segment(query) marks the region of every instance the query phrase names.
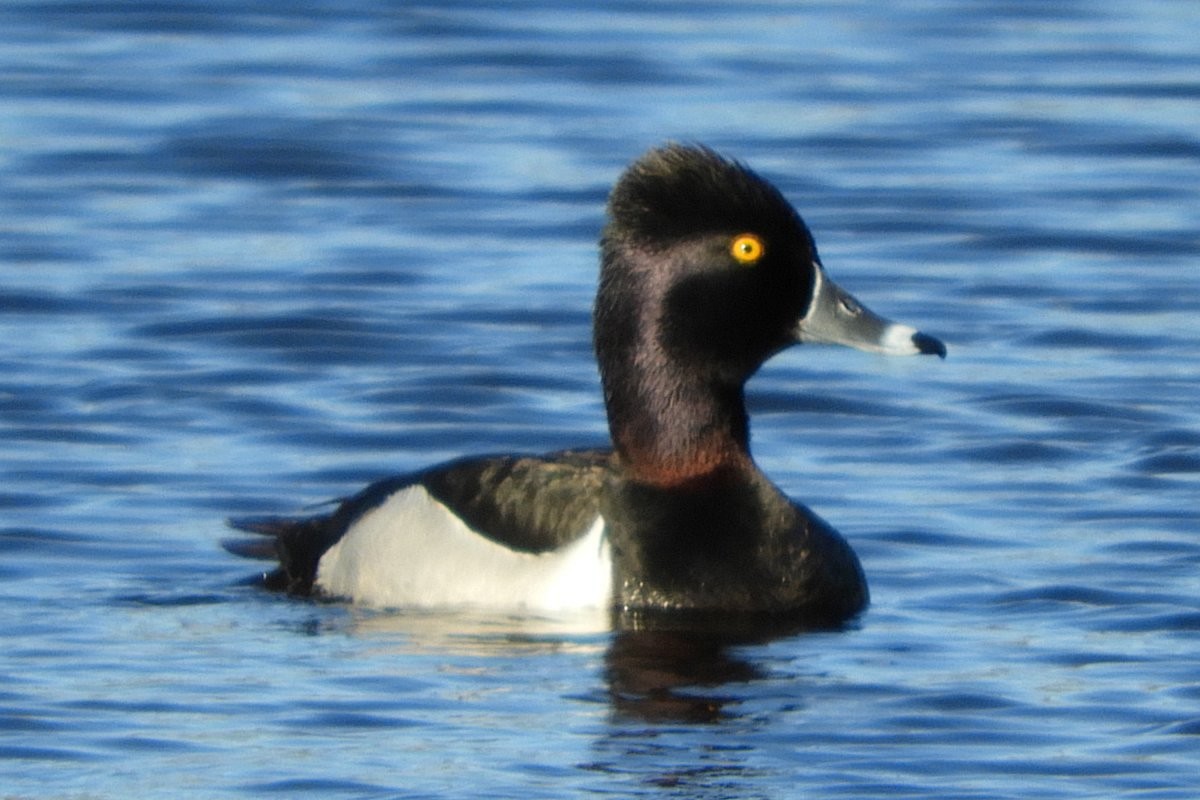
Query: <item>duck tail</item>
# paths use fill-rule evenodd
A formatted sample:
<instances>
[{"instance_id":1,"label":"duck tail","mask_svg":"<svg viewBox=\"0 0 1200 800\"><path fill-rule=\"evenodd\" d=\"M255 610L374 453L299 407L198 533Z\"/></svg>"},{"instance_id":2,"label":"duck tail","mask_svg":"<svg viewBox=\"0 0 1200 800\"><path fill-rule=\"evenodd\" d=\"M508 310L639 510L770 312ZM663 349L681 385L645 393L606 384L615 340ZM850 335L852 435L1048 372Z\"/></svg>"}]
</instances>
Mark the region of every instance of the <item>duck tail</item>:
<instances>
[{"instance_id":1,"label":"duck tail","mask_svg":"<svg viewBox=\"0 0 1200 800\"><path fill-rule=\"evenodd\" d=\"M269 589L304 596L312 595L317 562L328 545L328 518L247 517L228 519L228 525L235 530L255 534L255 538L247 537L228 538L221 541L222 548L236 556L256 560L277 561L279 566L262 576L262 585Z\"/></svg>"}]
</instances>

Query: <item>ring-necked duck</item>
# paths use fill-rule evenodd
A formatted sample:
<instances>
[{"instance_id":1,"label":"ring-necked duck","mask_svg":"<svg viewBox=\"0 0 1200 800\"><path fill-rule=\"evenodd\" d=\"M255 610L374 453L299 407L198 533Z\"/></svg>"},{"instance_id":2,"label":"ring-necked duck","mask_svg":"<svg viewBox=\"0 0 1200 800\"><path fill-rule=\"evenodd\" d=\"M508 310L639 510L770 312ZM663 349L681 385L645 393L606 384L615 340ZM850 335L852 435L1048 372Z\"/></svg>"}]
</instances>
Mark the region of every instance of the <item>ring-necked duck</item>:
<instances>
[{"instance_id":1,"label":"ring-necked duck","mask_svg":"<svg viewBox=\"0 0 1200 800\"><path fill-rule=\"evenodd\" d=\"M743 386L771 355L796 342L836 343L886 354L946 354L941 341L875 315L827 278L806 224L776 188L750 170L703 147L671 144L648 152L625 171L609 197L593 333L614 449L570 451L535 457L510 455L467 458L377 482L344 502L328 517L234 520L234 527L271 538L226 543L235 554L278 559L279 565L263 579L269 588L387 607L478 606L539 610L608 607L621 611L666 610L763 614L812 623L844 621L865 607L869 593L859 560L841 536L809 509L786 498L750 458Z\"/></svg>"}]
</instances>

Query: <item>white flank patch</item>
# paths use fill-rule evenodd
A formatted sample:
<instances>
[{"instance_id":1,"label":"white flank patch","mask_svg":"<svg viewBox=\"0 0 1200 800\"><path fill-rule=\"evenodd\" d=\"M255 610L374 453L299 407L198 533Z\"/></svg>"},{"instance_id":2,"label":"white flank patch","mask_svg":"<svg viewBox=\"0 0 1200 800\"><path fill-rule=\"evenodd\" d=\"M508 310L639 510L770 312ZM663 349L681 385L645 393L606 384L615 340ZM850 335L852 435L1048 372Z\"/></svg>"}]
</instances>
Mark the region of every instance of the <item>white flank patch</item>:
<instances>
[{"instance_id":1,"label":"white flank patch","mask_svg":"<svg viewBox=\"0 0 1200 800\"><path fill-rule=\"evenodd\" d=\"M560 551L538 555L513 551L474 532L419 485L399 490L379 506L364 514L319 561L316 584L325 593L376 607L467 607L553 611L606 607L611 600L612 566L602 518L597 518L585 536Z\"/></svg>"}]
</instances>

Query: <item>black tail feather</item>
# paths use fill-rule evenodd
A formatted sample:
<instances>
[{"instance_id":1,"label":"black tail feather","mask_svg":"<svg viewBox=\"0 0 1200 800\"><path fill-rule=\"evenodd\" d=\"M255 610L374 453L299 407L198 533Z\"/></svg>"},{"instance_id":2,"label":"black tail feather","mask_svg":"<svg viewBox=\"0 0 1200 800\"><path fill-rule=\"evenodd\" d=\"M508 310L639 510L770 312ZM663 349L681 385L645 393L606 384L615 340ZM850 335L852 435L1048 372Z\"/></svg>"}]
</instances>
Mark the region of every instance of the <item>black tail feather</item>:
<instances>
[{"instance_id":1,"label":"black tail feather","mask_svg":"<svg viewBox=\"0 0 1200 800\"><path fill-rule=\"evenodd\" d=\"M228 526L236 530L276 538L293 529L306 520L284 517L239 517L227 519Z\"/></svg>"},{"instance_id":2,"label":"black tail feather","mask_svg":"<svg viewBox=\"0 0 1200 800\"><path fill-rule=\"evenodd\" d=\"M222 547L233 555L256 560L278 561L279 567L263 576L263 585L269 589L305 596L311 595L320 557L336 539L341 531L331 527L329 518L246 517L227 520L230 527L262 538L239 537L222 540Z\"/></svg>"},{"instance_id":3,"label":"black tail feather","mask_svg":"<svg viewBox=\"0 0 1200 800\"><path fill-rule=\"evenodd\" d=\"M222 548L234 555L247 559L272 561L279 559L275 541L261 538L227 538L220 541Z\"/></svg>"},{"instance_id":4,"label":"black tail feather","mask_svg":"<svg viewBox=\"0 0 1200 800\"><path fill-rule=\"evenodd\" d=\"M298 527L299 520L282 517L242 517L227 519L227 524L233 529L266 538L250 538L244 537L223 539L220 544L227 552L240 557L257 560L278 560L280 556L281 537Z\"/></svg>"}]
</instances>

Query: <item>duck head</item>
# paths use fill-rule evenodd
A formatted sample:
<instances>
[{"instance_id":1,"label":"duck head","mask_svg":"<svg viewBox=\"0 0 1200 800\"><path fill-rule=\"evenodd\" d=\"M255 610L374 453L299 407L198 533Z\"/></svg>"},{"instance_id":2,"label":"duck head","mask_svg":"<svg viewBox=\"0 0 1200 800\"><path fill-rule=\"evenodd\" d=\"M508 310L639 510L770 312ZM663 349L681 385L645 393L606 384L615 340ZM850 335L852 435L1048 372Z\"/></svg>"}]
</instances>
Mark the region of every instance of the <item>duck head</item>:
<instances>
[{"instance_id":1,"label":"duck head","mask_svg":"<svg viewBox=\"0 0 1200 800\"><path fill-rule=\"evenodd\" d=\"M662 485L686 481L723 467L743 468L749 463L748 429L743 396L744 382L774 353L800 342L840 344L888 355L947 354L940 340L876 315L828 278L806 223L776 188L748 168L703 147L672 144L650 151L626 169L611 193L601 247L601 271L594 313L594 341L614 445L620 458L639 480Z\"/></svg>"}]
</instances>

